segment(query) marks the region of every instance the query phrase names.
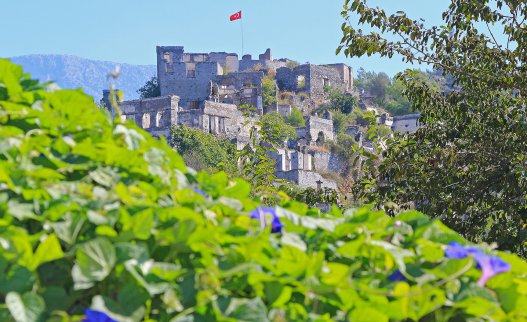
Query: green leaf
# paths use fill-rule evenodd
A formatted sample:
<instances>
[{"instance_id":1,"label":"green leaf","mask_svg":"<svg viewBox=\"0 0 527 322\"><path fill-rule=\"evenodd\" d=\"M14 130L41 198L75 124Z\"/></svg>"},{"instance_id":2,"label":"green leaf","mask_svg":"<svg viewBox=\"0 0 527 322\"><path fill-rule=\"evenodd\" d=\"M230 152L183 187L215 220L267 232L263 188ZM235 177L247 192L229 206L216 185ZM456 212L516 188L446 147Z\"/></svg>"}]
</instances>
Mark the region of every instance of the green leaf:
<instances>
[{"instance_id":1,"label":"green leaf","mask_svg":"<svg viewBox=\"0 0 527 322\"><path fill-rule=\"evenodd\" d=\"M144 240L148 239L150 237L153 226L153 209L147 209L136 214L132 217L133 227L133 231L134 235L137 239Z\"/></svg>"},{"instance_id":2,"label":"green leaf","mask_svg":"<svg viewBox=\"0 0 527 322\"><path fill-rule=\"evenodd\" d=\"M388 316L377 310L373 308L369 307L358 307L351 312L349 316L349 320L355 322L373 322L371 321L380 322L388 322L389 320Z\"/></svg>"},{"instance_id":3,"label":"green leaf","mask_svg":"<svg viewBox=\"0 0 527 322\"><path fill-rule=\"evenodd\" d=\"M64 221L50 223L50 225L53 229L58 238L65 242L69 245L73 245L77 238L80 233L85 221L81 216L73 216L69 214L64 218Z\"/></svg>"},{"instance_id":4,"label":"green leaf","mask_svg":"<svg viewBox=\"0 0 527 322\"><path fill-rule=\"evenodd\" d=\"M134 300L130 303L119 303L105 296L97 295L93 297L91 307L94 310L105 313L113 319L120 322L135 322L142 321L145 313L145 307L138 304L143 297L139 295L135 298L132 296L129 298Z\"/></svg>"},{"instance_id":5,"label":"green leaf","mask_svg":"<svg viewBox=\"0 0 527 322\"><path fill-rule=\"evenodd\" d=\"M349 273L349 266L347 265L336 263L327 263L322 270L321 278L321 282L327 285L340 285L345 280Z\"/></svg>"},{"instance_id":6,"label":"green leaf","mask_svg":"<svg viewBox=\"0 0 527 322\"><path fill-rule=\"evenodd\" d=\"M4 293L13 292L23 293L31 290L36 280L36 276L24 266L13 265L5 274L0 275L0 293Z\"/></svg>"},{"instance_id":7,"label":"green leaf","mask_svg":"<svg viewBox=\"0 0 527 322\"><path fill-rule=\"evenodd\" d=\"M50 234L45 240L41 242L37 248L33 257L31 268L33 270L37 269L41 264L59 259L65 257L63 252L59 241L55 234Z\"/></svg>"},{"instance_id":8,"label":"green leaf","mask_svg":"<svg viewBox=\"0 0 527 322\"><path fill-rule=\"evenodd\" d=\"M105 279L111 272L116 262L116 254L114 246L105 238L100 237L82 244L77 248L76 255L76 263L73 269L72 274L76 285L75 289L83 289L94 282L101 281Z\"/></svg>"},{"instance_id":9,"label":"green leaf","mask_svg":"<svg viewBox=\"0 0 527 322\"><path fill-rule=\"evenodd\" d=\"M251 191L251 185L243 180L239 179L235 179L234 181L230 182L225 191L225 196L240 199L247 197L248 197Z\"/></svg>"},{"instance_id":10,"label":"green leaf","mask_svg":"<svg viewBox=\"0 0 527 322\"><path fill-rule=\"evenodd\" d=\"M499 321L504 320L505 316L506 316L499 306L483 298L479 297L471 297L464 300L453 305L456 308L463 308L467 314L480 318L485 318Z\"/></svg>"},{"instance_id":11,"label":"green leaf","mask_svg":"<svg viewBox=\"0 0 527 322\"><path fill-rule=\"evenodd\" d=\"M271 304L271 306L277 308L281 308L285 306L290 300L293 292L293 288L286 286L281 283L277 282L271 282L269 283L265 283L265 290L266 298L267 302Z\"/></svg>"},{"instance_id":12,"label":"green leaf","mask_svg":"<svg viewBox=\"0 0 527 322\"><path fill-rule=\"evenodd\" d=\"M6 304L11 314L16 322L35 322L39 321L41 316L45 310L45 303L43 299L38 295L33 293L26 293L21 296L17 293L11 292L7 294L5 300Z\"/></svg>"},{"instance_id":13,"label":"green leaf","mask_svg":"<svg viewBox=\"0 0 527 322\"><path fill-rule=\"evenodd\" d=\"M266 306L260 298L255 298L251 300L243 299L232 299L232 300L226 312L229 317L241 322L269 322L268 315Z\"/></svg>"},{"instance_id":14,"label":"green leaf","mask_svg":"<svg viewBox=\"0 0 527 322\"><path fill-rule=\"evenodd\" d=\"M42 296L46 304L47 311L67 310L75 298L74 296L67 294L65 289L57 286L46 288L42 291Z\"/></svg>"},{"instance_id":15,"label":"green leaf","mask_svg":"<svg viewBox=\"0 0 527 322\"><path fill-rule=\"evenodd\" d=\"M302 251L307 251L307 246L306 244L299 235L291 233L284 233L283 232L281 241L283 245L289 245L297 248L301 250Z\"/></svg>"}]
</instances>

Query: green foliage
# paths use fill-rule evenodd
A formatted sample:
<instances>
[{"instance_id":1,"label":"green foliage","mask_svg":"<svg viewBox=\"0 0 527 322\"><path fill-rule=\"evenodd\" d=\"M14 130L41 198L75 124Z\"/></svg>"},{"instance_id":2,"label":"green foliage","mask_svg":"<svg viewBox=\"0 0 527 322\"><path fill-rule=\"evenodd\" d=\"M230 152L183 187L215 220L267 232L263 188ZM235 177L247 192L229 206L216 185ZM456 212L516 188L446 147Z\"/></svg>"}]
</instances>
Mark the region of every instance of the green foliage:
<instances>
[{"instance_id":1,"label":"green foliage","mask_svg":"<svg viewBox=\"0 0 527 322\"><path fill-rule=\"evenodd\" d=\"M331 215L312 217L307 205L287 200L274 208L285 227L281 234L274 234L247 214L260 204L249 197L252 187L241 179L229 179L225 173L195 175L187 171L181 157L163 141L156 140L131 122L122 123L119 117L112 119L96 108L92 98L78 91L64 90L50 92L24 74L21 68L0 59L0 300L0 315L3 321L80 321L85 308L90 307L120 321L354 321L373 319L378 321L427 320L524 320L527 300L527 264L516 256L481 248L498 255L512 265L512 270L492 278L484 288L476 285L481 273L470 259L449 259L444 256L445 243L464 240L440 223L416 212L407 212L395 218L367 209L341 212L334 208ZM398 269L406 281L394 281L386 278Z\"/></svg>"},{"instance_id":2,"label":"green foliage","mask_svg":"<svg viewBox=\"0 0 527 322\"><path fill-rule=\"evenodd\" d=\"M373 96L374 103L379 107L387 111L392 115L403 115L415 113L415 109L407 98L403 93L405 88L403 82L395 78L393 80L384 73L366 72L362 67L357 74L357 78L355 81L355 85L359 91L364 91ZM431 87L438 89L443 85L448 86L443 78L429 72L426 73L419 70L414 70L415 77L422 81L427 83Z\"/></svg>"},{"instance_id":3,"label":"green foliage","mask_svg":"<svg viewBox=\"0 0 527 322\"><path fill-rule=\"evenodd\" d=\"M277 101L276 94L277 96L276 85L275 81L271 76L267 75L263 77L262 84L262 95L263 105L266 107L275 105Z\"/></svg>"},{"instance_id":4,"label":"green foliage","mask_svg":"<svg viewBox=\"0 0 527 322\"><path fill-rule=\"evenodd\" d=\"M393 133L390 127L383 125L379 125L375 128L374 137L385 138L389 137Z\"/></svg>"},{"instance_id":5,"label":"green foliage","mask_svg":"<svg viewBox=\"0 0 527 322\"><path fill-rule=\"evenodd\" d=\"M261 201L269 204L273 204L284 198L275 187L282 182L275 175L275 160L271 158L270 153L275 152L277 147L282 147L289 134L284 132L284 128L291 128L294 132L294 128L286 124L281 116L276 113L266 114L266 117L262 117L258 120L252 118L255 108L246 108L243 115L246 119L245 126L251 126L250 133L250 142L237 151L236 156L242 177L250 183L253 188L253 196L259 197Z\"/></svg>"},{"instance_id":6,"label":"green foliage","mask_svg":"<svg viewBox=\"0 0 527 322\"><path fill-rule=\"evenodd\" d=\"M144 86L137 90L137 92L140 96L141 99L152 98L161 96L160 88L159 85L157 77L153 76L150 80L146 82Z\"/></svg>"},{"instance_id":7,"label":"green foliage","mask_svg":"<svg viewBox=\"0 0 527 322\"><path fill-rule=\"evenodd\" d=\"M305 76L298 76L297 83L297 89L300 90L304 89L306 85L306 83Z\"/></svg>"},{"instance_id":8,"label":"green foliage","mask_svg":"<svg viewBox=\"0 0 527 322\"><path fill-rule=\"evenodd\" d=\"M276 105L277 101L277 95L276 84L274 79L268 75L265 75L262 81L262 97L263 105L264 107L268 107Z\"/></svg>"},{"instance_id":9,"label":"green foliage","mask_svg":"<svg viewBox=\"0 0 527 322\"><path fill-rule=\"evenodd\" d=\"M337 139L333 142L331 142L330 147L332 152L336 154L349 165L353 165L357 156L356 152L358 145L354 137L350 135L341 132L337 135Z\"/></svg>"},{"instance_id":10,"label":"green foliage","mask_svg":"<svg viewBox=\"0 0 527 322\"><path fill-rule=\"evenodd\" d=\"M286 67L293 69L294 68L300 65L301 64L297 61L292 60L288 60L286 64Z\"/></svg>"},{"instance_id":11,"label":"green foliage","mask_svg":"<svg viewBox=\"0 0 527 322\"><path fill-rule=\"evenodd\" d=\"M301 111L301 110L296 107L293 106L292 109L291 114L285 118L286 123L294 127L302 127L306 126L304 117Z\"/></svg>"},{"instance_id":12,"label":"green foliage","mask_svg":"<svg viewBox=\"0 0 527 322\"><path fill-rule=\"evenodd\" d=\"M393 80L392 84L387 89L387 94L388 98L385 102L382 107L392 115L396 116L400 115L404 115L414 113L411 105L408 99L403 95L404 87L403 83L399 80Z\"/></svg>"},{"instance_id":13,"label":"green foliage","mask_svg":"<svg viewBox=\"0 0 527 322\"><path fill-rule=\"evenodd\" d=\"M338 110L331 110L331 112L333 116L333 122L334 130L337 134L342 133L345 131L348 126L352 125L357 124L357 121L356 114L345 114Z\"/></svg>"},{"instance_id":14,"label":"green foliage","mask_svg":"<svg viewBox=\"0 0 527 322\"><path fill-rule=\"evenodd\" d=\"M296 130L290 125L286 124L283 118L280 114L274 112L263 115L260 119L261 133L273 133L273 135L263 135L269 138L270 142L273 146L283 146L285 141L297 138L296 137Z\"/></svg>"},{"instance_id":15,"label":"green foliage","mask_svg":"<svg viewBox=\"0 0 527 322\"><path fill-rule=\"evenodd\" d=\"M392 209L412 206L438 217L473 241L497 242L500 247L527 256L527 187L526 148L527 144L526 101L527 93L524 49L527 45L527 30L519 27L527 10L527 3L515 1L473 0L453 0L443 14L444 26L427 28L419 19L411 19L403 12L390 14L381 9L368 7L363 0L348 1L343 16L373 28L371 33L362 34L355 25L343 25L343 40L340 47L349 57L376 54L387 57L399 54L408 63L426 63L453 83L451 88L431 85L416 72L409 69L396 77L403 87L403 93L421 114L420 123L423 127L415 134L398 137L389 142L381 165L367 170L360 191L364 196L380 205L395 205ZM499 32L508 41L500 44L493 35ZM484 25L493 27L482 31Z\"/></svg>"},{"instance_id":16,"label":"green foliage","mask_svg":"<svg viewBox=\"0 0 527 322\"><path fill-rule=\"evenodd\" d=\"M382 72L378 73L372 72L367 72L361 68L358 72L358 78L355 83L358 89L362 91L363 90L367 92L375 98L376 103L380 105L384 103L387 97L387 91L391 84L391 80L389 76Z\"/></svg>"},{"instance_id":17,"label":"green foliage","mask_svg":"<svg viewBox=\"0 0 527 322\"><path fill-rule=\"evenodd\" d=\"M191 129L185 126L181 126L172 128L172 135L170 140L170 144L183 158L187 164L196 170L207 170L210 174L221 170L231 174L237 173L236 152L236 146L228 140L211 134L207 134L197 129Z\"/></svg>"},{"instance_id":18,"label":"green foliage","mask_svg":"<svg viewBox=\"0 0 527 322\"><path fill-rule=\"evenodd\" d=\"M312 207L315 207L320 204L329 204L334 205L338 204L339 199L337 191L333 189L329 188L325 188L318 190L311 188L307 188L292 196L295 200L306 204Z\"/></svg>"},{"instance_id":19,"label":"green foliage","mask_svg":"<svg viewBox=\"0 0 527 322\"><path fill-rule=\"evenodd\" d=\"M355 96L347 94L342 94L339 90L334 88L329 87L324 90L329 94L331 108L339 111L343 113L347 114L351 113L354 109L358 107L358 100Z\"/></svg>"}]
</instances>

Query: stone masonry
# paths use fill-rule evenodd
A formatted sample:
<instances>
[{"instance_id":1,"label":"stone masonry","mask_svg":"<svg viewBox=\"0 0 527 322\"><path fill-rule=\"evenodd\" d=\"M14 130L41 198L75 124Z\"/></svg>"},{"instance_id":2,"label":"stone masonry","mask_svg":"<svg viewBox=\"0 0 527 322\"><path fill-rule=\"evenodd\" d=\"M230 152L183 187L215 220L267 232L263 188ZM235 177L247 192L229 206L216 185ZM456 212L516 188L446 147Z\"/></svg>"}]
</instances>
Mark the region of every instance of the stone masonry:
<instances>
[{"instance_id":1,"label":"stone masonry","mask_svg":"<svg viewBox=\"0 0 527 322\"><path fill-rule=\"evenodd\" d=\"M326 89L330 87L339 89L342 92L352 91L353 85L353 81L351 68L343 64L321 66L310 64L305 64L293 68L283 67L276 69L276 80L280 90L289 91L296 93L303 92L309 94L310 98L314 100L323 100L326 96Z\"/></svg>"},{"instance_id":2,"label":"stone masonry","mask_svg":"<svg viewBox=\"0 0 527 322\"><path fill-rule=\"evenodd\" d=\"M312 107L319 101L327 99L327 87L335 88L344 93L352 91L353 77L351 68L343 64L323 65L304 64L290 69L292 61L286 59L274 60L270 48L256 59L246 54L240 61L237 54L222 52L200 53L186 53L182 46L157 46L157 68L161 97L121 102L122 119L131 119L141 127L156 136L170 137L172 127L182 125L231 139L240 148L248 144L250 129L254 127L258 117L264 113L262 100L263 94L263 79L266 74L276 74L277 89L293 93L289 104L278 104L266 107L265 112L277 112L285 117L291 113L292 105L303 107ZM269 154L276 160L276 175L302 187L322 188L326 187L337 189L336 182L325 179L314 170L331 171L339 161L330 155L315 154L309 147L315 147L335 139L331 113L321 116L305 116L306 126L297 129L298 139L294 142L289 142L287 148ZM256 107L257 113L248 120L237 107L245 104Z\"/></svg>"}]
</instances>

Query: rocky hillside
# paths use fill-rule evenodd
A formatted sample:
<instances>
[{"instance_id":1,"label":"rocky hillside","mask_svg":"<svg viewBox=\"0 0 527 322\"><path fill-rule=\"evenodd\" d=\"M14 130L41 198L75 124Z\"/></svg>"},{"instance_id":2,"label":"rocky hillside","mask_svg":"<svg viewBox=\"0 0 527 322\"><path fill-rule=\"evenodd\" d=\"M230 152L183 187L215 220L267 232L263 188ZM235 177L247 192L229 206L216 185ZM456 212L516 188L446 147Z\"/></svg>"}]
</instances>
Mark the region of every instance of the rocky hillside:
<instances>
[{"instance_id":1,"label":"rocky hillside","mask_svg":"<svg viewBox=\"0 0 527 322\"><path fill-rule=\"evenodd\" d=\"M138 98L137 89L144 85L147 80L156 75L156 65L138 65L122 64L111 62L91 60L74 56L60 55L28 55L10 58L13 62L20 65L35 78L45 81L54 81L63 88L75 88L82 87L86 93L90 94L98 101L102 95L102 90L108 87L106 76L109 72L114 70L116 65L119 64L121 69L121 74L116 83L116 87L124 91L124 99L131 99Z\"/></svg>"}]
</instances>

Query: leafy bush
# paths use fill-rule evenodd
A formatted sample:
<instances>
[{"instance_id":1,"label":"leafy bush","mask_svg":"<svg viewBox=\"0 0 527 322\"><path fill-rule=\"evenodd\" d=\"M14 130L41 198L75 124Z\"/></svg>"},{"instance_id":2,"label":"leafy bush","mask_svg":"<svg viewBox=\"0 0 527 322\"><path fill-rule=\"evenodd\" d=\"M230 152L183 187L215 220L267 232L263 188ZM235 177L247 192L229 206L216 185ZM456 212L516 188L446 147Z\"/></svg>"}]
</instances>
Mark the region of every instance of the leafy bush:
<instances>
[{"instance_id":1,"label":"leafy bush","mask_svg":"<svg viewBox=\"0 0 527 322\"><path fill-rule=\"evenodd\" d=\"M236 145L232 143L228 140L214 135L205 133L197 129L191 129L185 126L172 128L172 136L170 140L170 145L179 152L187 164L192 163L191 166L196 170L206 170L210 173L215 172L220 169L229 173L233 174L237 172L236 161Z\"/></svg>"},{"instance_id":2,"label":"leafy bush","mask_svg":"<svg viewBox=\"0 0 527 322\"><path fill-rule=\"evenodd\" d=\"M152 98L161 96L160 88L157 77L153 76L150 80L146 82L144 86L137 90L137 92L140 96L141 99Z\"/></svg>"},{"instance_id":3,"label":"leafy bush","mask_svg":"<svg viewBox=\"0 0 527 322\"><path fill-rule=\"evenodd\" d=\"M357 121L355 117L357 115L353 114L348 114L340 112L342 111L336 110L332 110L334 131L338 134L343 133L344 133L347 127L354 124L357 124Z\"/></svg>"},{"instance_id":4,"label":"leafy bush","mask_svg":"<svg viewBox=\"0 0 527 322\"><path fill-rule=\"evenodd\" d=\"M492 251L487 245L469 249L449 242L466 243L461 237L438 222L416 212L407 212L395 218L367 209L339 213L335 208L331 216L306 216L317 212L300 203L285 201L273 208L258 208L259 203L248 197L252 187L240 179L228 179L225 174L189 173L180 156L163 141L155 140L131 122L110 119L94 105L93 100L79 91L63 90L52 92L22 74L22 68L0 59L0 321L79 321L87 307L89 316L108 316L119 321L295 321L500 320L519 321L527 319L524 308L527 302L527 264L514 255Z\"/></svg>"},{"instance_id":5,"label":"leafy bush","mask_svg":"<svg viewBox=\"0 0 527 322\"><path fill-rule=\"evenodd\" d=\"M277 97L276 84L274 79L268 75L265 75L262 81L262 96L263 106L266 107L274 106L277 102Z\"/></svg>"},{"instance_id":6,"label":"leafy bush","mask_svg":"<svg viewBox=\"0 0 527 322\"><path fill-rule=\"evenodd\" d=\"M294 127L302 127L306 126L304 117L300 109L297 109L299 108L292 106L292 110L290 115L286 117L286 123Z\"/></svg>"},{"instance_id":7,"label":"leafy bush","mask_svg":"<svg viewBox=\"0 0 527 322\"><path fill-rule=\"evenodd\" d=\"M276 145L283 145L284 141L296 138L296 132L294 128L290 125L286 124L283 118L280 114L274 112L263 115L260 119L261 130L265 132L274 132L277 134L276 141Z\"/></svg>"},{"instance_id":8,"label":"leafy bush","mask_svg":"<svg viewBox=\"0 0 527 322\"><path fill-rule=\"evenodd\" d=\"M358 101L357 97L347 94L343 94L337 89L329 87L326 91L327 91L330 99L330 104L331 108L339 111L343 113L348 114L355 110L358 106Z\"/></svg>"},{"instance_id":9,"label":"leafy bush","mask_svg":"<svg viewBox=\"0 0 527 322\"><path fill-rule=\"evenodd\" d=\"M331 142L330 146L332 152L336 154L345 161L345 162L351 168L356 162L357 155L356 151L358 147L358 144L354 137L348 134L342 133L337 134L337 140Z\"/></svg>"}]
</instances>

